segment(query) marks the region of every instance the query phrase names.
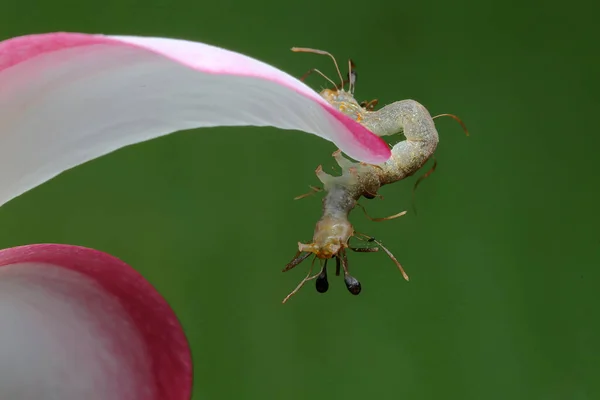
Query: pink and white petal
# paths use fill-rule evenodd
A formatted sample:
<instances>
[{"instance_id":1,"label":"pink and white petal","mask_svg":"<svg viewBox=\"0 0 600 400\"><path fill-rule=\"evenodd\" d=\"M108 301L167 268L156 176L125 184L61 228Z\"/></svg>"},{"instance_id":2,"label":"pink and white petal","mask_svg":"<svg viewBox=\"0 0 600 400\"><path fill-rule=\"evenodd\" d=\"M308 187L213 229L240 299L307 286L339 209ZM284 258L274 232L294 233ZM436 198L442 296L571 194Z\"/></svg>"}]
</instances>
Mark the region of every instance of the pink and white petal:
<instances>
[{"instance_id":1,"label":"pink and white petal","mask_svg":"<svg viewBox=\"0 0 600 400\"><path fill-rule=\"evenodd\" d=\"M124 262L102 252L75 246L50 244L18 247L0 251L0 375L0 399L119 400L189 400L191 394L192 372L190 351L182 329L175 315L166 302L148 282Z\"/></svg>"},{"instance_id":2,"label":"pink and white petal","mask_svg":"<svg viewBox=\"0 0 600 400\"><path fill-rule=\"evenodd\" d=\"M331 141L351 157L370 163L382 163L390 157L390 150L383 140L330 106L313 90L295 78L272 66L238 53L197 42L163 38L93 35L74 33L50 33L18 37L0 42L0 205L70 168L123 147L184 129L218 126L269 126L312 133ZM219 149L224 159L228 156L226 149Z\"/></svg>"}]
</instances>

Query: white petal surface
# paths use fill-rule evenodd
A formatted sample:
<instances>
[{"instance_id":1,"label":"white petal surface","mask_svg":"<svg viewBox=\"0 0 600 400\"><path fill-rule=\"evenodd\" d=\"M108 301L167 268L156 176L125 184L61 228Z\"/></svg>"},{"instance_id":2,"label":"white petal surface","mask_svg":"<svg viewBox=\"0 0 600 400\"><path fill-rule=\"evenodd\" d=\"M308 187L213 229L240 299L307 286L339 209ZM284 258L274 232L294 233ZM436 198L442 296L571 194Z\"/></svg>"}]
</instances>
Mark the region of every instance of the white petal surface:
<instances>
[{"instance_id":1,"label":"white petal surface","mask_svg":"<svg viewBox=\"0 0 600 400\"><path fill-rule=\"evenodd\" d=\"M71 33L52 33L20 37L0 42L0 205L70 168L125 146L154 138L183 129L213 126L271 126L309 132L331 141L353 158L370 163L382 163L390 156L389 147L379 138L354 121L333 109L315 92L298 80L271 66L241 54L200 43L173 39L92 35Z\"/></svg>"},{"instance_id":2,"label":"white petal surface","mask_svg":"<svg viewBox=\"0 0 600 400\"><path fill-rule=\"evenodd\" d=\"M190 400L192 373L190 352L182 329L169 306L147 281L123 262L99 251L69 245L32 245L0 251L0 391L0 399L21 400L41 399L48 400Z\"/></svg>"}]
</instances>

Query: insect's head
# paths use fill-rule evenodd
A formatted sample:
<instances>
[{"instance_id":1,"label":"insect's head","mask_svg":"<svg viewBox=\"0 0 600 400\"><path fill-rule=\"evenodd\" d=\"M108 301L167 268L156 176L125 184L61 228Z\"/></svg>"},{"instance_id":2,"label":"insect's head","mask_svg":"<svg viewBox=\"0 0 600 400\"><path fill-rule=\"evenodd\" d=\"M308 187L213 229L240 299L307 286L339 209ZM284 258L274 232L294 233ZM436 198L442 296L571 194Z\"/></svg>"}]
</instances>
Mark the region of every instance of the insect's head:
<instances>
[{"instance_id":1,"label":"insect's head","mask_svg":"<svg viewBox=\"0 0 600 400\"><path fill-rule=\"evenodd\" d=\"M313 253L317 258L322 259L329 259L335 256L339 252L342 247L340 243L332 238L330 238L322 243L312 243L308 244L298 243L299 251Z\"/></svg>"},{"instance_id":2,"label":"insect's head","mask_svg":"<svg viewBox=\"0 0 600 400\"><path fill-rule=\"evenodd\" d=\"M311 69L300 78L303 81L309 75L314 72L318 73L332 84L334 88L328 88L324 89L319 93L323 99L336 109L360 123L363 120L365 111L373 111L374 107L377 103L377 100L359 103L354 97L354 91L357 80L357 74L354 63L350 58L348 61L348 70L347 77L345 80L340 71L337 61L333 55L325 51L315 49L294 47L291 51L298 52L306 52L319 54L329 56L333 61L341 83L337 84L319 70L315 68ZM348 91L344 90L346 85L348 85Z\"/></svg>"},{"instance_id":3,"label":"insect's head","mask_svg":"<svg viewBox=\"0 0 600 400\"><path fill-rule=\"evenodd\" d=\"M327 279L327 264L330 259L335 259L336 265L336 275L339 275L341 267L343 267L345 284L349 292L355 295L359 294L361 290L361 285L359 281L349 274L347 257L346 252L348 248L348 242L354 231L352 226L348 220L344 218L338 218L330 215L322 218L317 224L312 244L298 243L298 252L293 260L284 268L284 272L293 268L311 256L313 256L313 262L306 277L297 288L284 299L284 303L303 286L307 281L315 279L316 289L319 293L323 293L327 291L329 286ZM321 269L319 273L311 276L315 261L321 262Z\"/></svg>"},{"instance_id":4,"label":"insect's head","mask_svg":"<svg viewBox=\"0 0 600 400\"><path fill-rule=\"evenodd\" d=\"M327 277L327 264L330 258L320 259L321 267L321 271L313 275L312 274L315 262L319 258L315 256L307 275L300 283L282 302L285 303L292 296L300 290L307 281L315 280L315 288L320 293L324 293L328 291L329 285ZM361 291L361 283L355 278L349 274L346 254L344 247L333 256L336 263L336 276L340 276L340 271L343 267L344 279L345 285L350 293L357 296ZM309 257L313 253L308 251L303 253L299 251L296 257L284 268L284 272L293 268Z\"/></svg>"},{"instance_id":5,"label":"insect's head","mask_svg":"<svg viewBox=\"0 0 600 400\"><path fill-rule=\"evenodd\" d=\"M341 218L329 215L321 218L316 225L312 243L308 244L299 243L299 252L307 252L315 254L318 259L329 259L339 254L347 245L349 239L353 233L353 227L347 218Z\"/></svg>"}]
</instances>

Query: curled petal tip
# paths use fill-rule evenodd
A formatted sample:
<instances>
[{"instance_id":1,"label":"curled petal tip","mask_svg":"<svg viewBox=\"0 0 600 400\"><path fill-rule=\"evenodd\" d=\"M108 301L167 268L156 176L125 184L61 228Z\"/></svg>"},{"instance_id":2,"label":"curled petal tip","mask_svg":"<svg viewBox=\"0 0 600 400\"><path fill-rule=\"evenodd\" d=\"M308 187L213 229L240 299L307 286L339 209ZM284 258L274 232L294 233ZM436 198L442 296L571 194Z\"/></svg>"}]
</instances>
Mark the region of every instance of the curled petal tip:
<instances>
[{"instance_id":1,"label":"curled petal tip","mask_svg":"<svg viewBox=\"0 0 600 400\"><path fill-rule=\"evenodd\" d=\"M125 146L144 141L184 129L220 126L269 126L312 133L333 142L348 155L360 161L380 163L390 157L389 149L381 139L354 121L330 107L316 92L297 79L270 65L242 54L202 43L168 38L94 35L77 33L50 33L24 36L0 42L0 205L46 181L66 170Z\"/></svg>"}]
</instances>

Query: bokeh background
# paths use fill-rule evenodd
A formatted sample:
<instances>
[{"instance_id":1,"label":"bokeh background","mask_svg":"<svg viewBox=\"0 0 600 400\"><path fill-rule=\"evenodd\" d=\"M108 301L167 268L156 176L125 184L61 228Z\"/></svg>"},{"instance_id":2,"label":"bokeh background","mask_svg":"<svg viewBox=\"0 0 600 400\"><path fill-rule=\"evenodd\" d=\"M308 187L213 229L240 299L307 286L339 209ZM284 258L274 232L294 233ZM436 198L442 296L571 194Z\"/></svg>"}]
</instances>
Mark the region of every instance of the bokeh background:
<instances>
[{"instance_id":1,"label":"bokeh background","mask_svg":"<svg viewBox=\"0 0 600 400\"><path fill-rule=\"evenodd\" d=\"M210 43L250 55L299 76L312 66L334 75L329 58L289 52L291 46L315 47L332 52L342 61L352 56L358 67L357 98L380 98L381 105L408 97L420 101L433 113L457 113L466 123L472 135L468 138L451 118L436 120L441 139L437 154L439 169L416 190L417 212L386 223L369 222L358 209L351 217L357 228L382 240L394 252L412 278L408 284L384 254L350 254L351 271L362 281L363 291L357 298L347 292L341 278L331 279L329 292L320 296L311 284L283 306L281 300L305 274L309 263L283 275L280 270L294 256L298 240L308 241L319 216L321 195L299 201L291 200L318 182L313 171L319 163L331 169L333 145L312 135L266 128L218 128L183 132L129 147L76 168L0 208L0 247L42 242L69 243L97 248L122 258L149 279L174 307L189 337L195 362L195 399L600 399L600 272L598 147L599 57L598 7L592 2L443 1L275 1L108 0L102 1L3 1L0 14L0 38L55 31L176 37ZM383 216L410 209L413 178L382 189L385 200L362 201L373 216ZM327 84L316 75L308 81L316 90Z\"/></svg>"}]
</instances>

